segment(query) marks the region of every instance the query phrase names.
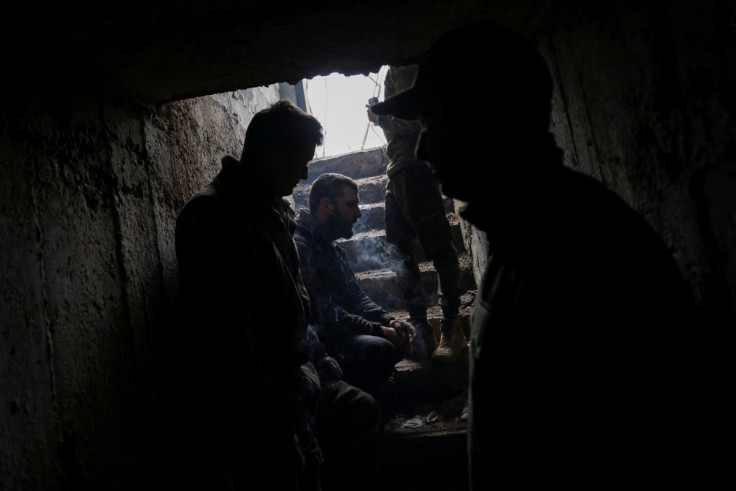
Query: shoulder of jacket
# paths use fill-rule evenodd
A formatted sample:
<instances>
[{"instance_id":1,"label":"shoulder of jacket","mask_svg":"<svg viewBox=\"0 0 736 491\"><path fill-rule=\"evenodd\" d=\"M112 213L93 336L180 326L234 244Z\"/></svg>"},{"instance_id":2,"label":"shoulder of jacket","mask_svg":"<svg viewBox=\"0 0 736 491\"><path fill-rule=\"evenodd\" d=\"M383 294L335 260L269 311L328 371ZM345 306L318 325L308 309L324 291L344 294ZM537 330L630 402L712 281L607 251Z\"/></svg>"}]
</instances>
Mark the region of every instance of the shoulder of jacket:
<instances>
[{"instance_id":1,"label":"shoulder of jacket","mask_svg":"<svg viewBox=\"0 0 736 491\"><path fill-rule=\"evenodd\" d=\"M179 217L184 217L203 216L212 213L218 213L223 207L222 197L217 193L213 186L209 186L204 188L191 197L185 204Z\"/></svg>"},{"instance_id":2,"label":"shoulder of jacket","mask_svg":"<svg viewBox=\"0 0 736 491\"><path fill-rule=\"evenodd\" d=\"M345 251L335 240L332 244L334 249L341 257L346 258L347 256Z\"/></svg>"}]
</instances>

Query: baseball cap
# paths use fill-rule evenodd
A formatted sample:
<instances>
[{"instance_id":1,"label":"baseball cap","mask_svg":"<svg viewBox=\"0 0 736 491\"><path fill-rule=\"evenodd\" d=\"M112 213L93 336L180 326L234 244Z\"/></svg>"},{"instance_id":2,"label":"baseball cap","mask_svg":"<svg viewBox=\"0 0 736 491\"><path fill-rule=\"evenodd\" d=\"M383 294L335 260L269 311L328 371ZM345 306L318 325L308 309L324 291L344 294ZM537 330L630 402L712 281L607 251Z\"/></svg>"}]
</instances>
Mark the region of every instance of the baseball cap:
<instances>
[{"instance_id":1,"label":"baseball cap","mask_svg":"<svg viewBox=\"0 0 736 491\"><path fill-rule=\"evenodd\" d=\"M552 82L545 61L533 45L520 33L500 26L490 21L482 21L477 23L456 27L447 31L439 37L421 57L414 83L411 87L371 107L372 112L379 115L391 115L404 119L417 119L421 114L423 105L430 104L435 98L448 96L453 90L465 94L482 83L495 94L513 97L516 93L528 99L531 94L549 102L552 90Z\"/></svg>"}]
</instances>

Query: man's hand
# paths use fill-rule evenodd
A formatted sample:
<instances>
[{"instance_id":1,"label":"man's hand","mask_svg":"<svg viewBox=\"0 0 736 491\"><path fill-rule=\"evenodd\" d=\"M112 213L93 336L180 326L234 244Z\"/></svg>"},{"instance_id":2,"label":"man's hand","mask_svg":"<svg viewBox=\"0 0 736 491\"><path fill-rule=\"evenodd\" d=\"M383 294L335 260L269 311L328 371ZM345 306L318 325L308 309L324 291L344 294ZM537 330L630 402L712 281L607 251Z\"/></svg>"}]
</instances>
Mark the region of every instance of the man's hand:
<instances>
[{"instance_id":1,"label":"man's hand","mask_svg":"<svg viewBox=\"0 0 736 491\"><path fill-rule=\"evenodd\" d=\"M378 125L378 115L372 112L371 107L370 105L366 105L367 110L367 114L369 121L373 123L374 125Z\"/></svg>"},{"instance_id":2,"label":"man's hand","mask_svg":"<svg viewBox=\"0 0 736 491\"><path fill-rule=\"evenodd\" d=\"M390 320L389 327L383 326L384 337L390 341L399 349L406 349L416 336L416 330L413 325L407 322L396 320Z\"/></svg>"},{"instance_id":3,"label":"man's hand","mask_svg":"<svg viewBox=\"0 0 736 491\"><path fill-rule=\"evenodd\" d=\"M410 323L405 321L395 320L395 319L390 322L389 326L394 328L398 330L398 329L402 329L409 338L409 342L413 341L417 334L415 327Z\"/></svg>"}]
</instances>

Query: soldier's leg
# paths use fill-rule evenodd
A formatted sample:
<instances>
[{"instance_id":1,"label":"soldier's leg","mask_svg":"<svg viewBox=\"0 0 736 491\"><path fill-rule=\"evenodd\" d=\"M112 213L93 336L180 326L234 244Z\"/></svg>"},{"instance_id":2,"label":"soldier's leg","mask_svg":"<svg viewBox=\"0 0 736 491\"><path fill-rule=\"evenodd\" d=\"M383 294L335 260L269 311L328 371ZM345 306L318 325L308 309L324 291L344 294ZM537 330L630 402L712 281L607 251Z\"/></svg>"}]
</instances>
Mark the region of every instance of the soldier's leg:
<instances>
[{"instance_id":1,"label":"soldier's leg","mask_svg":"<svg viewBox=\"0 0 736 491\"><path fill-rule=\"evenodd\" d=\"M445 212L444 203L439 186L432 174L431 169L427 166L418 166L405 169L404 177L407 183L404 191L402 207L404 216L420 243L427 259L432 260L440 280L440 301L445 315L457 315L460 303L459 296L459 278L460 274L457 253L453 243L451 228Z\"/></svg>"},{"instance_id":2,"label":"soldier's leg","mask_svg":"<svg viewBox=\"0 0 736 491\"><path fill-rule=\"evenodd\" d=\"M403 205L406 188L403 171L400 171L389 180L385 200L386 251L390 269L396 273L405 307L412 319L426 319L427 306L425 292L421 280L421 275L418 263L412 252L413 246L416 236L412 227L404 215Z\"/></svg>"},{"instance_id":3,"label":"soldier's leg","mask_svg":"<svg viewBox=\"0 0 736 491\"><path fill-rule=\"evenodd\" d=\"M460 291L459 284L460 272L457 252L452 240L452 231L446 215L444 204L440 189L429 168L416 167L410 169L406 176L411 179L412 187L407 195L408 211L406 215L417 235L427 258L432 260L439 278L439 297L443 315L441 334L438 348L433 352L432 358L439 361L453 361L468 344L457 321L460 304Z\"/></svg>"}]
</instances>

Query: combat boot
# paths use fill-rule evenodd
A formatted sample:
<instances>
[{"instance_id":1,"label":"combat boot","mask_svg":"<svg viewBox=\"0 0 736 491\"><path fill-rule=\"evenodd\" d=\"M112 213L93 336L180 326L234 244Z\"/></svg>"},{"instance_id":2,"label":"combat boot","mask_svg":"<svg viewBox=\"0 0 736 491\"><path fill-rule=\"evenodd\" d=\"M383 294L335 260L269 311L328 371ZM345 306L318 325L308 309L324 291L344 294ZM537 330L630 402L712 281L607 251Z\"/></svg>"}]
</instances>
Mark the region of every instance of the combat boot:
<instances>
[{"instance_id":1,"label":"combat boot","mask_svg":"<svg viewBox=\"0 0 736 491\"><path fill-rule=\"evenodd\" d=\"M440 342L432 354L432 360L441 363L453 363L459 361L461 357L467 353L468 343L457 318L453 319L442 318Z\"/></svg>"},{"instance_id":2,"label":"combat boot","mask_svg":"<svg viewBox=\"0 0 736 491\"><path fill-rule=\"evenodd\" d=\"M434 335L432 327L427 320L420 320L410 319L409 322L416 328L417 336L410 346L410 351L409 358L418 361L425 361L429 359L431 355L437 347L437 341Z\"/></svg>"}]
</instances>

